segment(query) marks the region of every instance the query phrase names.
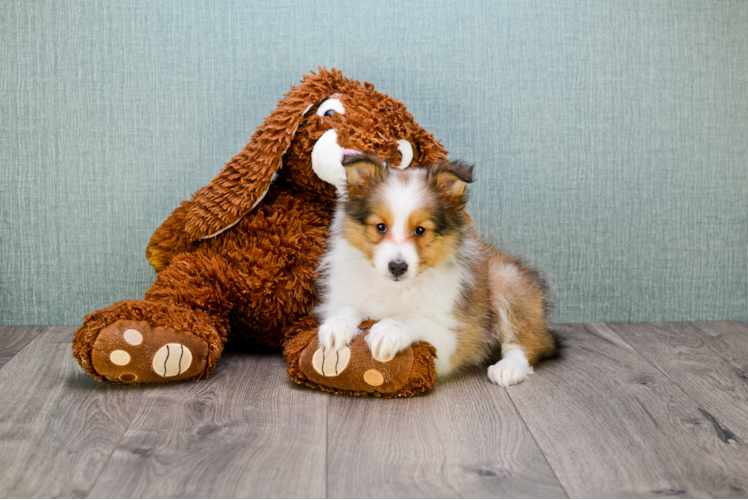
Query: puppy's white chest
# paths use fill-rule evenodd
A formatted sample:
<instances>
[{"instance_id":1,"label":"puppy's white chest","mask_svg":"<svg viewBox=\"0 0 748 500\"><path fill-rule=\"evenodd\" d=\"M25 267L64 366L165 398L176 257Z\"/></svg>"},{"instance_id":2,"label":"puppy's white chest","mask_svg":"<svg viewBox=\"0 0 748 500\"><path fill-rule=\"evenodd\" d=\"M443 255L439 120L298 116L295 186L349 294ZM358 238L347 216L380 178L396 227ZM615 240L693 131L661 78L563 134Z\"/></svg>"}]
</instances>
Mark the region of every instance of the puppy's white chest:
<instances>
[{"instance_id":1,"label":"puppy's white chest","mask_svg":"<svg viewBox=\"0 0 748 500\"><path fill-rule=\"evenodd\" d=\"M378 321L391 318L405 324L412 333L413 341L421 340L431 343L437 350L436 370L439 375L445 375L451 371L450 359L458 344L456 332L459 325L453 313L462 289L462 274L459 267L449 265L433 268L406 282L388 281L377 273L362 253L344 240L337 240L326 258L328 268L327 301L320 307L331 314L344 307L351 306L360 312L362 317Z\"/></svg>"}]
</instances>

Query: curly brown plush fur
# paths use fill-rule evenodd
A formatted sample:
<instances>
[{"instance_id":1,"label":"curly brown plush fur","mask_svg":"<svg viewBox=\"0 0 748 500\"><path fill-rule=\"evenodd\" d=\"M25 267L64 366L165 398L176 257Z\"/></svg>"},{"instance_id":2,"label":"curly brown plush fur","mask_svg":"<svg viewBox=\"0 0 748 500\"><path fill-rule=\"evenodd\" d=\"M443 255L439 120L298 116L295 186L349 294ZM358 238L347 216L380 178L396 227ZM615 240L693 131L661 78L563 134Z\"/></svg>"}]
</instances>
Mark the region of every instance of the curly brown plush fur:
<instances>
[{"instance_id":1,"label":"curly brown plush fur","mask_svg":"<svg viewBox=\"0 0 748 500\"><path fill-rule=\"evenodd\" d=\"M123 301L86 316L72 343L76 360L95 378L131 383L176 380L178 376L152 379L138 375L117 376L102 373L95 363L128 330L127 321L144 321L154 328L161 326L165 336L194 335L207 343L207 358L191 361L205 365L193 379L210 376L227 339L240 338L279 349L288 333L316 332L317 325L310 315L316 299L315 282L317 265L324 249L334 201L335 187L319 179L312 169L311 151L319 137L334 127L340 147L371 152L396 165L401 159L397 141L404 138L413 145L413 166L445 161L447 152L429 133L420 127L400 102L375 91L372 85L345 78L340 71L322 69L303 78L301 85L293 88L254 134L246 147L225 166L212 182L195 193L191 200L183 202L154 233L145 253L159 275L143 301ZM148 366L160 340L147 335L140 343L124 349L143 366ZM329 117L315 114L320 103L334 95L345 106L345 113ZM181 357L175 370L185 375Z\"/></svg>"}]
</instances>

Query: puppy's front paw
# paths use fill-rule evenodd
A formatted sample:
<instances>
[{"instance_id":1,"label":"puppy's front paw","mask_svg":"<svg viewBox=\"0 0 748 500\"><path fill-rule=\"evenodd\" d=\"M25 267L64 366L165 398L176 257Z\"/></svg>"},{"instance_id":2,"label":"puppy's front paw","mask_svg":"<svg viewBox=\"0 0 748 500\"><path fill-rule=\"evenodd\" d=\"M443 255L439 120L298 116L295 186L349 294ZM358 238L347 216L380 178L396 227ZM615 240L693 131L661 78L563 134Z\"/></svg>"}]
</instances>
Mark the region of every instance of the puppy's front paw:
<instances>
[{"instance_id":1,"label":"puppy's front paw","mask_svg":"<svg viewBox=\"0 0 748 500\"><path fill-rule=\"evenodd\" d=\"M490 380L500 386L510 386L521 382L528 378L535 371L529 364L526 359L514 358L505 358L488 368L488 376Z\"/></svg>"},{"instance_id":2,"label":"puppy's front paw","mask_svg":"<svg viewBox=\"0 0 748 500\"><path fill-rule=\"evenodd\" d=\"M359 333L358 324L354 318L343 316L334 316L329 318L319 327L318 336L318 343L324 350L334 352L350 344L356 337Z\"/></svg>"},{"instance_id":3,"label":"puppy's front paw","mask_svg":"<svg viewBox=\"0 0 748 500\"><path fill-rule=\"evenodd\" d=\"M365 339L368 345L374 359L381 362L387 362L391 360L401 351L407 348L411 343L411 339L410 330L404 325L394 320L387 318L373 325Z\"/></svg>"}]
</instances>

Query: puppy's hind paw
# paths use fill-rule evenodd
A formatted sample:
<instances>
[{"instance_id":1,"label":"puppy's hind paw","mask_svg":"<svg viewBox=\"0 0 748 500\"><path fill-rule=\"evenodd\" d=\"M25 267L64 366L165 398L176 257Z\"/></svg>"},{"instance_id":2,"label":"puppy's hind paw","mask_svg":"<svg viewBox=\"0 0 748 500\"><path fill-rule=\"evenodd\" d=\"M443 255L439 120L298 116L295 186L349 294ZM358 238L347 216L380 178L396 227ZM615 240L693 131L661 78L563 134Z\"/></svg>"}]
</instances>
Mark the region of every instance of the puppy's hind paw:
<instances>
[{"instance_id":1,"label":"puppy's hind paw","mask_svg":"<svg viewBox=\"0 0 748 500\"><path fill-rule=\"evenodd\" d=\"M528 378L528 376L534 373L534 369L529 364L526 359L510 358L506 358L493 365L488 368L488 376L491 381L497 385L505 387L517 384Z\"/></svg>"}]
</instances>

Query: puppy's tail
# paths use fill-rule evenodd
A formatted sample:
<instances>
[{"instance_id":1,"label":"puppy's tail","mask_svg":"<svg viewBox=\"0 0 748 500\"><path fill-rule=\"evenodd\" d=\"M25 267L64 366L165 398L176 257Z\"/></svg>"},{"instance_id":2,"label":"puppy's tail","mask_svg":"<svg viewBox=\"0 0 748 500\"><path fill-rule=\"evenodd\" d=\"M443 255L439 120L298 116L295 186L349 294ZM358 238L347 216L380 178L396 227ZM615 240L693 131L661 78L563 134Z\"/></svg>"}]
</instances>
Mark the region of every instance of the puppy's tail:
<instances>
[{"instance_id":1,"label":"puppy's tail","mask_svg":"<svg viewBox=\"0 0 748 500\"><path fill-rule=\"evenodd\" d=\"M566 336L562 330L556 325L549 325L547 328L547 332L553 338L554 347L552 351L542 358L545 360L558 360L563 358L565 352L568 347L568 344L566 340Z\"/></svg>"},{"instance_id":2,"label":"puppy's tail","mask_svg":"<svg viewBox=\"0 0 748 500\"><path fill-rule=\"evenodd\" d=\"M543 270L536 267L527 266L532 273L541 289L543 297L543 304L545 312L546 323L556 308L558 301L558 294L555 288ZM547 332L551 337L553 341L553 349L543 355L542 359L549 360L561 359L567 346L566 336L562 329L550 323L547 327Z\"/></svg>"}]
</instances>

